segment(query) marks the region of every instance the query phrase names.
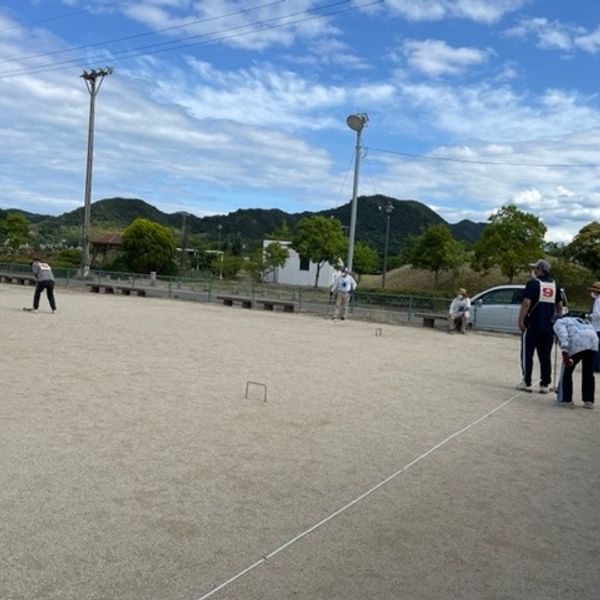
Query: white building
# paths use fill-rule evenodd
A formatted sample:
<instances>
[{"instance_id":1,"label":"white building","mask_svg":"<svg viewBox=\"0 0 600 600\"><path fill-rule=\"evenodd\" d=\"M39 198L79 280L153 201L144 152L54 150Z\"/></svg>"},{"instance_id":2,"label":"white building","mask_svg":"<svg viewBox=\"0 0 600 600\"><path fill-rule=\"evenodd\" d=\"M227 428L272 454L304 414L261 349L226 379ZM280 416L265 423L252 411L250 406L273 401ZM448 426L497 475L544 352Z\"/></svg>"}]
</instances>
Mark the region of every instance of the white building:
<instances>
[{"instance_id":1,"label":"white building","mask_svg":"<svg viewBox=\"0 0 600 600\"><path fill-rule=\"evenodd\" d=\"M284 266L277 269L277 275L272 271L267 272L263 278L264 282L274 282L276 277L277 283L283 284L305 286L314 286L317 269L317 264L304 257L301 257L291 246L291 242L287 241L271 240L263 240L263 252L268 245L274 242L278 243L288 249L289 255ZM318 287L323 288L329 288L338 272L330 263L326 262L321 268L319 275Z\"/></svg>"}]
</instances>

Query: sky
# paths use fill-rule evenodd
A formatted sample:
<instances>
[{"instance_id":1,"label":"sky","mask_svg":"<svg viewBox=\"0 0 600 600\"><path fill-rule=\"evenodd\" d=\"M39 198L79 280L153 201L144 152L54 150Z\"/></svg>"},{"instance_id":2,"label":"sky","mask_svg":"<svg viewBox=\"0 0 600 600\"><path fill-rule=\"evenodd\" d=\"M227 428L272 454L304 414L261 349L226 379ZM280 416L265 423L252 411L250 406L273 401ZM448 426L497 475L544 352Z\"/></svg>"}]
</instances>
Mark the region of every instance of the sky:
<instances>
[{"instance_id":1,"label":"sky","mask_svg":"<svg viewBox=\"0 0 600 600\"><path fill-rule=\"evenodd\" d=\"M84 70L112 67L96 94L92 201L110 197L140 198L167 212L186 211L199 216L225 214L241 208L278 208L288 212L315 211L342 205L352 199L356 134L345 124L348 114L367 113L369 120L361 135L359 195L380 194L423 202L452 224L463 219L483 221L508 202L539 217L548 228L547 241L568 242L587 223L600 219L600 100L597 87L600 52L600 3L583 0L263 0L11 0L0 5L0 207L56 215L83 205L91 95L81 76Z\"/></svg>"}]
</instances>

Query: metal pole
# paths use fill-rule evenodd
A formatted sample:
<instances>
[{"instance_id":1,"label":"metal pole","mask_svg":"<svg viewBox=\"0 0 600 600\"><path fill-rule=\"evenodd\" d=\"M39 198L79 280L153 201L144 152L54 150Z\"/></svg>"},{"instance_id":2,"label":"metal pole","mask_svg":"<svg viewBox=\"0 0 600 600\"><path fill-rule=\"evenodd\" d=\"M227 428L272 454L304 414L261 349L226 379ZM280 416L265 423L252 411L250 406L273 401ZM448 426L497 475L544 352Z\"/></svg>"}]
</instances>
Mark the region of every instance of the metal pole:
<instances>
[{"instance_id":1,"label":"metal pole","mask_svg":"<svg viewBox=\"0 0 600 600\"><path fill-rule=\"evenodd\" d=\"M382 288L385 288L386 282L387 265L388 255L389 235L390 229L391 211L388 211L387 214L386 231L384 251L383 267L382 280Z\"/></svg>"},{"instance_id":2,"label":"metal pole","mask_svg":"<svg viewBox=\"0 0 600 600\"><path fill-rule=\"evenodd\" d=\"M356 137L355 158L353 190L349 239L348 253L346 266L352 273L355 236L356 223L357 213L357 197L360 163L361 141L361 130L359 130Z\"/></svg>"}]
</instances>

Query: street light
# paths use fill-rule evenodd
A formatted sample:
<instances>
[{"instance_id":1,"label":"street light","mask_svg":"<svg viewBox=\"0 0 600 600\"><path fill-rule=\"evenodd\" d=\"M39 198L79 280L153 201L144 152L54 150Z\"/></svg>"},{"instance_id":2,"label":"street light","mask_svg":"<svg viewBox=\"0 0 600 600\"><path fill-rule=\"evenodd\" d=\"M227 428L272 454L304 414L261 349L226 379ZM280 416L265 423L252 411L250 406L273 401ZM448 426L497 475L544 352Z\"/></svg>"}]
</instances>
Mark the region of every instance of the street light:
<instances>
[{"instance_id":1,"label":"street light","mask_svg":"<svg viewBox=\"0 0 600 600\"><path fill-rule=\"evenodd\" d=\"M391 214L394 208L390 201L383 207L379 205L379 210L384 210L386 217L386 232L385 236L384 257L383 261L382 284L382 288L385 288L386 280L387 267L388 251L389 240L390 226Z\"/></svg>"},{"instance_id":2,"label":"street light","mask_svg":"<svg viewBox=\"0 0 600 600\"><path fill-rule=\"evenodd\" d=\"M361 148L361 134L362 130L368 121L368 115L365 113L357 113L348 116L346 120L348 127L357 133L356 141L353 192L351 210L351 215L349 239L348 253L346 266L352 272L355 236L357 208L357 197L359 173Z\"/></svg>"}]
</instances>

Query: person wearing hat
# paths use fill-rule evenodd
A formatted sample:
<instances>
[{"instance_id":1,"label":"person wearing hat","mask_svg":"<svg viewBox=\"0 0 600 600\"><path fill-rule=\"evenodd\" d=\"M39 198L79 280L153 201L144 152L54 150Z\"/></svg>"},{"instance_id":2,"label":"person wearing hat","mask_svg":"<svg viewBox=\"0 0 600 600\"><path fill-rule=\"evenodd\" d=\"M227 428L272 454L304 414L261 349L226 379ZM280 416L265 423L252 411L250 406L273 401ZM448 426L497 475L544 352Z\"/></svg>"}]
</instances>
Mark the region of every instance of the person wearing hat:
<instances>
[{"instance_id":1,"label":"person wearing hat","mask_svg":"<svg viewBox=\"0 0 600 600\"><path fill-rule=\"evenodd\" d=\"M465 335L470 315L470 300L467 295L467 292L465 288L458 288L457 295L452 301L449 308L448 324L449 328L449 333L454 333L456 330Z\"/></svg>"},{"instance_id":2,"label":"person wearing hat","mask_svg":"<svg viewBox=\"0 0 600 600\"><path fill-rule=\"evenodd\" d=\"M554 336L553 325L554 316L562 314L562 304L559 284L550 275L550 264L545 259L540 259L529 265L532 269L532 278L527 282L517 321L518 326L521 332L521 365L523 377L522 381L516 388L528 392L532 392L533 356L537 352L540 370L539 392L544 394L549 392L552 375L551 354Z\"/></svg>"},{"instance_id":3,"label":"person wearing hat","mask_svg":"<svg viewBox=\"0 0 600 600\"><path fill-rule=\"evenodd\" d=\"M331 294L336 296L336 305L332 319L336 321L339 316L343 321L346 317L350 296L357 287L357 283L351 275L348 268L344 267L339 275L335 279L331 288Z\"/></svg>"},{"instance_id":4,"label":"person wearing hat","mask_svg":"<svg viewBox=\"0 0 600 600\"><path fill-rule=\"evenodd\" d=\"M590 321L596 332L600 341L600 282L595 282L592 287L588 288L591 294L593 301L591 312L585 316L590 320ZM600 351L595 353L593 366L594 368L594 372L600 372Z\"/></svg>"},{"instance_id":5,"label":"person wearing hat","mask_svg":"<svg viewBox=\"0 0 600 600\"><path fill-rule=\"evenodd\" d=\"M574 408L573 397L573 372L578 363L582 363L581 376L581 398L585 408L592 409L594 405L595 385L593 366L595 356L598 350L598 336L593 326L589 321L582 318L568 315L556 318L553 328L562 352L562 366L559 381L556 388L557 398L556 404L565 407Z\"/></svg>"}]
</instances>

